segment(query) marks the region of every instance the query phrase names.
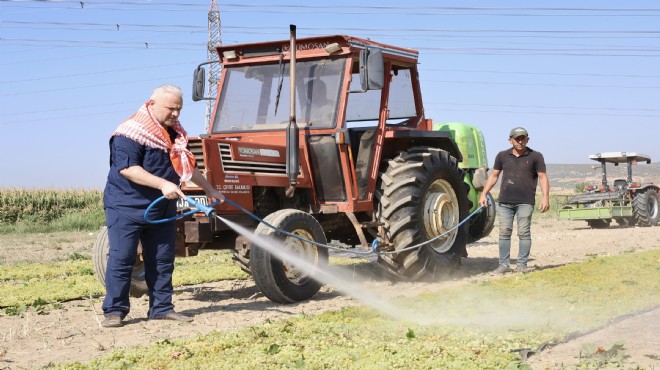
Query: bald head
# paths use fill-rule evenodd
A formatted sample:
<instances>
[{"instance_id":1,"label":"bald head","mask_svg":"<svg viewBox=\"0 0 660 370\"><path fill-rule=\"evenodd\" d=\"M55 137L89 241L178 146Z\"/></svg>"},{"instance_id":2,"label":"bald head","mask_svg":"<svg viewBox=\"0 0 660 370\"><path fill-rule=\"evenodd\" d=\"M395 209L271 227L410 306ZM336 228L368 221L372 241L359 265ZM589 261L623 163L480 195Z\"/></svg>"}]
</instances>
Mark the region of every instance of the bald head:
<instances>
[{"instance_id":1,"label":"bald head","mask_svg":"<svg viewBox=\"0 0 660 370\"><path fill-rule=\"evenodd\" d=\"M178 87L170 84L166 84L160 86L153 90L150 101L151 113L155 120L165 126L172 126L177 122L183 105L183 91Z\"/></svg>"},{"instance_id":2,"label":"bald head","mask_svg":"<svg viewBox=\"0 0 660 370\"><path fill-rule=\"evenodd\" d=\"M170 84L165 84L156 88L152 91L151 98L152 100L157 97L169 94L174 95L174 96L182 99L183 97L183 91L177 86Z\"/></svg>"}]
</instances>

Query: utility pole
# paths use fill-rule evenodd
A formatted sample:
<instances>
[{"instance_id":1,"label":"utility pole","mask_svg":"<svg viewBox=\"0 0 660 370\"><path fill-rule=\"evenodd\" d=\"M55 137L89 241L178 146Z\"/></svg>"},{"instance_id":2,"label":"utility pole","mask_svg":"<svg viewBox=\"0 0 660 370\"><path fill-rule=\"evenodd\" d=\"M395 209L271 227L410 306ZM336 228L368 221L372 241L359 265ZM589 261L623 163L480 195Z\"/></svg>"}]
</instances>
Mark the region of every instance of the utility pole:
<instances>
[{"instance_id":1,"label":"utility pole","mask_svg":"<svg viewBox=\"0 0 660 370\"><path fill-rule=\"evenodd\" d=\"M215 0L211 0L211 4L208 14L208 34L207 57L209 62L216 62L209 64L208 89L208 97L216 98L217 86L221 73L221 69L220 65L217 61L219 60L216 52L215 47L222 44L221 35L221 26L220 13ZM207 101L206 126L206 132L211 124L211 117L214 106L215 99Z\"/></svg>"}]
</instances>

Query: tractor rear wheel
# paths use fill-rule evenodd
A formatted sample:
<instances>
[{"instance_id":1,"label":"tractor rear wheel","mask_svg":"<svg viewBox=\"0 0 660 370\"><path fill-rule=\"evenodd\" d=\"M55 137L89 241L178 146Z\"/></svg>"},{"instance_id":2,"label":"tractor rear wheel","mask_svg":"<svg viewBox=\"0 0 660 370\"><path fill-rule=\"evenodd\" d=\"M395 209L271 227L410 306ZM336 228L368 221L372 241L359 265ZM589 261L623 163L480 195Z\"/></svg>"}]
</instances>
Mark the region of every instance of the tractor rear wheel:
<instances>
[{"instance_id":1,"label":"tractor rear wheel","mask_svg":"<svg viewBox=\"0 0 660 370\"><path fill-rule=\"evenodd\" d=\"M323 284L313 278L316 268L327 266L328 260L328 249L306 242L294 237L282 234L261 222L255 230L256 236L264 242L251 242L250 251L250 269L256 284L264 295L275 303L293 303L309 299L317 293ZM325 245L327 243L324 231L316 219L307 213L292 209L284 209L275 212L265 217L264 221L277 228L311 241Z\"/></svg>"},{"instance_id":2,"label":"tractor rear wheel","mask_svg":"<svg viewBox=\"0 0 660 370\"><path fill-rule=\"evenodd\" d=\"M106 226L103 226L99 234L93 247L93 265L94 271L98 279L105 288L106 269L109 252L109 243ZM145 278L145 274L143 261L138 257L133 267L131 278L130 295L133 297L140 297L148 293L148 289ZM141 246L139 243L138 247L138 251L141 251Z\"/></svg>"},{"instance_id":3,"label":"tractor rear wheel","mask_svg":"<svg viewBox=\"0 0 660 370\"><path fill-rule=\"evenodd\" d=\"M637 192L633 198L633 214L637 224L641 226L657 226L660 217L660 213L658 208L660 202L657 189L652 188L648 188Z\"/></svg>"},{"instance_id":4,"label":"tractor rear wheel","mask_svg":"<svg viewBox=\"0 0 660 370\"><path fill-rule=\"evenodd\" d=\"M456 159L444 150L428 147L415 147L402 152L396 157L388 161L385 172L381 174L376 195L378 199L378 219L384 224L383 228L387 239L398 253L390 254L380 254L378 260L382 267L400 278L417 280L424 276L429 277L445 272L460 262L460 258L467 255L465 247L467 242L468 232L467 222L460 226L456 227L468 214L468 199L463 180L463 172L458 168ZM425 244L418 248L408 249L435 238L441 234L445 235L430 243Z\"/></svg>"},{"instance_id":5,"label":"tractor rear wheel","mask_svg":"<svg viewBox=\"0 0 660 370\"><path fill-rule=\"evenodd\" d=\"M473 243L489 235L494 227L496 215L496 205L494 199L490 192L486 194L489 206L487 208L483 208L479 213L474 215L469 222L469 230L468 243Z\"/></svg>"}]
</instances>

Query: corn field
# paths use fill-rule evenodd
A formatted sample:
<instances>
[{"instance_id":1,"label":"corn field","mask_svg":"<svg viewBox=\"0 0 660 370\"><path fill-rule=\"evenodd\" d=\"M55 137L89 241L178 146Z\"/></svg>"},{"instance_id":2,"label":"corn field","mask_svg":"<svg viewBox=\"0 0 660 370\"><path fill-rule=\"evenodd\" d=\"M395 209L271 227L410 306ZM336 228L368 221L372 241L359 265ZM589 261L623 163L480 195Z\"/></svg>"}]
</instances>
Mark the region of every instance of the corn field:
<instances>
[{"instance_id":1,"label":"corn field","mask_svg":"<svg viewBox=\"0 0 660 370\"><path fill-rule=\"evenodd\" d=\"M0 188L0 224L9 225L24 222L47 224L66 216L75 215L82 217L92 214L96 216L103 213L102 204L102 190L70 190L40 189Z\"/></svg>"}]
</instances>

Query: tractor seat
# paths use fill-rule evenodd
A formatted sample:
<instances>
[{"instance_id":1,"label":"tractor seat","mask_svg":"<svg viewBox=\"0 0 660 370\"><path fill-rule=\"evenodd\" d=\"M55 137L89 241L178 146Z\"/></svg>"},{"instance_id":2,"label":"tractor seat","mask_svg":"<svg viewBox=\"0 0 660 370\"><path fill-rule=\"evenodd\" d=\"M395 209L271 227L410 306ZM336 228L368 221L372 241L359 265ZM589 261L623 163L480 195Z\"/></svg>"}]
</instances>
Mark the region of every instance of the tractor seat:
<instances>
[{"instance_id":1,"label":"tractor seat","mask_svg":"<svg viewBox=\"0 0 660 370\"><path fill-rule=\"evenodd\" d=\"M624 179L618 179L613 181L613 186L617 191L622 191L626 189L627 187L627 181Z\"/></svg>"}]
</instances>

